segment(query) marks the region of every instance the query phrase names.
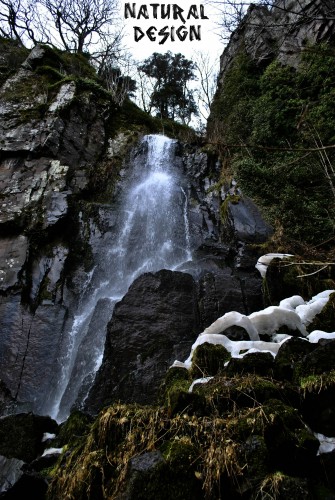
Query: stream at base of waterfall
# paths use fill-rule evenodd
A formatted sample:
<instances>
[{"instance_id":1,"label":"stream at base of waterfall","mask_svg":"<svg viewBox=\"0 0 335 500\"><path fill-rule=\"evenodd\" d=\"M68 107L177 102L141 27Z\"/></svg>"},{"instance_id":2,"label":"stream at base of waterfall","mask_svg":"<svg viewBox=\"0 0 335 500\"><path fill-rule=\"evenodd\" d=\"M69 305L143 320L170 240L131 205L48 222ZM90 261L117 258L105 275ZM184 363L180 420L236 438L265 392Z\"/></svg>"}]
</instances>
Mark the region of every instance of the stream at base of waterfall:
<instances>
[{"instance_id":1,"label":"stream at base of waterfall","mask_svg":"<svg viewBox=\"0 0 335 500\"><path fill-rule=\"evenodd\" d=\"M143 138L127 169L118 197L117 209L110 207L111 215L114 221L110 230L103 235L100 248L96 258L94 267L88 275L72 325L64 335L58 358L57 384L43 411L59 421L66 419L74 403L80 406L86 397L102 360L107 324L111 317L114 305L123 297L132 282L141 274L162 269L174 270L187 261L191 260L190 240L187 213L187 195L180 161L176 161L175 151L178 142L161 135L148 135Z\"/></svg>"}]
</instances>

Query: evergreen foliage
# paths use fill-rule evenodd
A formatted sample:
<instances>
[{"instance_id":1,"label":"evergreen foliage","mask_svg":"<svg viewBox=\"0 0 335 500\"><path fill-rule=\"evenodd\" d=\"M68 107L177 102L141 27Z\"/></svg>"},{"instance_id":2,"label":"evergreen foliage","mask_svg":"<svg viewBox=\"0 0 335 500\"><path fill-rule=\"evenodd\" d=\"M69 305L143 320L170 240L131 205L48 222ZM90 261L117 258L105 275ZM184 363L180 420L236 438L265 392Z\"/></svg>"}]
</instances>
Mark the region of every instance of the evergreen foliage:
<instances>
[{"instance_id":1,"label":"evergreen foliage","mask_svg":"<svg viewBox=\"0 0 335 500\"><path fill-rule=\"evenodd\" d=\"M155 53L140 66L139 70L149 77L155 80L153 91L151 94L151 98L150 106L157 110L159 117L165 119L169 118L173 120L178 117L184 123L188 123L192 114L196 113L196 105L192 94L187 88L187 83L191 80L195 78L194 74L195 66L192 61L188 60L180 53L174 55L169 51L164 54Z\"/></svg>"},{"instance_id":2,"label":"evergreen foliage","mask_svg":"<svg viewBox=\"0 0 335 500\"><path fill-rule=\"evenodd\" d=\"M213 104L209 129L212 141L218 143L223 157L238 180L243 192L253 197L273 224L282 226L286 236L295 240L316 244L329 239L334 233L335 197L335 179L333 163L335 158L335 111L334 104L335 92L333 85L335 80L334 49L326 44L306 47L298 70L274 60L265 68L257 67L242 49L225 75L222 88L218 91Z\"/></svg>"}]
</instances>

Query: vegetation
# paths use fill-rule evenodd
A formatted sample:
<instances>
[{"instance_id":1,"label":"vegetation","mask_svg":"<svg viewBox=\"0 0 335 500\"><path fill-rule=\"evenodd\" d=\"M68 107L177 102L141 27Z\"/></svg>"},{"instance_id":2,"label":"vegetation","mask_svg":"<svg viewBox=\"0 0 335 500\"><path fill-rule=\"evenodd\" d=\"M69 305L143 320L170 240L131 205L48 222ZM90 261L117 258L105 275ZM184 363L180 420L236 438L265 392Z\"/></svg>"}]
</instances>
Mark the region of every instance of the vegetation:
<instances>
[{"instance_id":1,"label":"vegetation","mask_svg":"<svg viewBox=\"0 0 335 500\"><path fill-rule=\"evenodd\" d=\"M117 19L117 2L113 0L31 0L0 0L0 35L6 38L15 40L23 46L28 42L34 43L47 43L70 52L84 53L90 51L96 42L95 38L100 36L100 46L102 41L107 41L108 53L113 46L115 52L119 36L115 31L115 27Z\"/></svg>"},{"instance_id":2,"label":"vegetation","mask_svg":"<svg viewBox=\"0 0 335 500\"><path fill-rule=\"evenodd\" d=\"M250 195L260 206L273 225L282 226L287 237L297 241L304 241L314 245L333 238L334 233L335 197L335 171L333 166L335 158L334 132L335 124L333 83L335 78L334 66L335 50L326 44L313 47L306 47L298 70L284 65L275 60L264 68L255 65L242 50L225 75L223 88L219 89L213 104L211 120L209 125L210 141L218 145L224 163L237 179L244 193Z\"/></svg>"},{"instance_id":3,"label":"vegetation","mask_svg":"<svg viewBox=\"0 0 335 500\"><path fill-rule=\"evenodd\" d=\"M320 443L306 426L298 410L293 407L291 392L279 381L254 375L228 377L216 377L208 383L198 386L203 397L189 393L181 386L174 370L173 376L181 394L194 396L192 404L185 400L185 405L171 411L170 400L167 396L165 407L142 407L135 405L114 404L102 411L83 441L68 450L66 459L60 461L53 475L47 498L51 500L62 495L67 498L86 499L140 498L153 499L213 499L226 495L230 498L263 498L267 494L274 493L273 498L283 498L279 492L289 495L297 490L301 493L296 498L303 498L302 493L308 495L319 481L319 471L311 469Z\"/></svg>"},{"instance_id":4,"label":"vegetation","mask_svg":"<svg viewBox=\"0 0 335 500\"><path fill-rule=\"evenodd\" d=\"M150 110L153 108L157 110L157 116L163 119L169 118L173 120L178 117L184 123L189 123L192 114L196 113L196 105L191 92L186 88L189 81L195 78L194 72L195 68L195 64L179 53L174 55L169 51L164 54L154 53L150 58L146 59L138 69L148 77L154 80L148 108Z\"/></svg>"}]
</instances>

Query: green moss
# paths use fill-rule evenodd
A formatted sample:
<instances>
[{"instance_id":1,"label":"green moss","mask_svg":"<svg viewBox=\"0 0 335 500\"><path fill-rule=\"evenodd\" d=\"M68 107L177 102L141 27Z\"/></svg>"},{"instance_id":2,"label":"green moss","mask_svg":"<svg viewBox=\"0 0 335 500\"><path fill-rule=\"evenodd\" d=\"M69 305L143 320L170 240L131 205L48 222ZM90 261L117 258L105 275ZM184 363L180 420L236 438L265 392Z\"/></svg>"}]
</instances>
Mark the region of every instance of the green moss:
<instances>
[{"instance_id":1,"label":"green moss","mask_svg":"<svg viewBox=\"0 0 335 500\"><path fill-rule=\"evenodd\" d=\"M41 283L38 293L38 302L40 303L44 300L51 300L53 299L53 295L49 288L51 282L49 278L45 276Z\"/></svg>"},{"instance_id":2,"label":"green moss","mask_svg":"<svg viewBox=\"0 0 335 500\"><path fill-rule=\"evenodd\" d=\"M228 194L225 199L221 204L220 209L220 215L221 221L224 225L228 222L229 212L229 204L238 204L241 199L241 196L236 194Z\"/></svg>"},{"instance_id":3,"label":"green moss","mask_svg":"<svg viewBox=\"0 0 335 500\"><path fill-rule=\"evenodd\" d=\"M78 410L74 410L70 415L66 421L61 425L55 444L58 447L62 447L66 445L70 447L77 444L83 436L87 435L90 430L92 423L92 418L88 415Z\"/></svg>"},{"instance_id":4,"label":"green moss","mask_svg":"<svg viewBox=\"0 0 335 500\"><path fill-rule=\"evenodd\" d=\"M304 393L309 392L319 393L323 390L327 388L335 385L335 369L327 373L320 374L316 375L316 374L305 376L300 377L299 384Z\"/></svg>"},{"instance_id":5,"label":"green moss","mask_svg":"<svg viewBox=\"0 0 335 500\"><path fill-rule=\"evenodd\" d=\"M269 499L283 500L290 498L297 500L307 500L311 499L310 490L310 485L306 482L308 480L297 477L292 477L280 471L276 471L267 475L260 483L255 493L255 498L264 499L270 498Z\"/></svg>"},{"instance_id":6,"label":"green moss","mask_svg":"<svg viewBox=\"0 0 335 500\"><path fill-rule=\"evenodd\" d=\"M276 60L257 67L244 52L243 47L223 76L222 81L213 102L208 128L212 143L217 144L217 151L237 180L243 192L254 199L269 222L284 229L284 236L294 241L315 244L327 241L334 232L334 200L325 162L320 151L311 152L317 143L321 146L333 143L335 126L334 91L331 83L334 79L334 51L330 45L324 44L306 48L298 71L291 67L283 65ZM334 163L335 153L329 149L328 164Z\"/></svg>"},{"instance_id":7,"label":"green moss","mask_svg":"<svg viewBox=\"0 0 335 500\"><path fill-rule=\"evenodd\" d=\"M165 442L161 449L164 458L171 467L175 470L183 471L187 471L193 467L199 457L200 453L192 441L189 436L178 436L177 438L170 441Z\"/></svg>"},{"instance_id":8,"label":"green moss","mask_svg":"<svg viewBox=\"0 0 335 500\"><path fill-rule=\"evenodd\" d=\"M225 347L221 345L217 345L206 342L197 347L193 354L192 361L192 366L190 372L193 379L215 375L224 369L225 363L231 358L230 354Z\"/></svg>"},{"instance_id":9,"label":"green moss","mask_svg":"<svg viewBox=\"0 0 335 500\"><path fill-rule=\"evenodd\" d=\"M332 293L329 297L329 299L327 303L320 313L316 315L312 322L308 327L308 331L311 332L315 330L319 330L327 332L333 332L335 323L335 293Z\"/></svg>"}]
</instances>

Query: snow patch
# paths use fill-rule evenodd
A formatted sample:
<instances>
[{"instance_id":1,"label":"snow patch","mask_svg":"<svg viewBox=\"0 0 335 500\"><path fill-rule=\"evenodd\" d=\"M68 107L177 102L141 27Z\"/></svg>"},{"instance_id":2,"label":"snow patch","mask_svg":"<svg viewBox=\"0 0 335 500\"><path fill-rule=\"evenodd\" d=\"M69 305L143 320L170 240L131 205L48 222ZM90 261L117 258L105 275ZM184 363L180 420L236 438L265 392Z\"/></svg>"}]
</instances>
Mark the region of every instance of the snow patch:
<instances>
[{"instance_id":1,"label":"snow patch","mask_svg":"<svg viewBox=\"0 0 335 500\"><path fill-rule=\"evenodd\" d=\"M205 377L201 378L194 380L188 390L189 394L190 393L192 392L195 385L201 384L205 384L209 382L214 377Z\"/></svg>"},{"instance_id":2,"label":"snow patch","mask_svg":"<svg viewBox=\"0 0 335 500\"><path fill-rule=\"evenodd\" d=\"M320 444L319 451L318 449L317 455L328 453L332 452L335 448L335 437L328 437L323 435L319 433L314 433L314 436L319 440Z\"/></svg>"},{"instance_id":3,"label":"snow patch","mask_svg":"<svg viewBox=\"0 0 335 500\"><path fill-rule=\"evenodd\" d=\"M307 341L314 343L318 342L321 338L330 339L335 338L335 332L328 333L317 330L308 335L306 328L313 320L316 314L320 313L334 290L327 290L316 295L306 303L301 296L296 295L282 300L279 306L271 306L263 310L251 314L247 316L235 311L228 312L214 322L201 333L192 346L190 356L183 362L176 360L172 366L190 369L194 351L200 345L207 343L224 346L233 357L241 358L248 354L258 352L270 352L275 358L281 345L289 339L290 335L276 333L281 327L285 326L292 330L298 330ZM226 329L233 326L243 327L248 333L251 340L237 341L232 341L223 333ZM260 335L268 335L272 338L270 342L260 340Z\"/></svg>"},{"instance_id":4,"label":"snow patch","mask_svg":"<svg viewBox=\"0 0 335 500\"><path fill-rule=\"evenodd\" d=\"M263 278L266 276L267 269L273 259L277 258L282 259L293 256L292 254L274 253L271 253L260 256L255 267L257 268Z\"/></svg>"},{"instance_id":5,"label":"snow patch","mask_svg":"<svg viewBox=\"0 0 335 500\"><path fill-rule=\"evenodd\" d=\"M42 456L46 456L54 454L61 454L63 450L63 448L48 448L43 452Z\"/></svg>"}]
</instances>

